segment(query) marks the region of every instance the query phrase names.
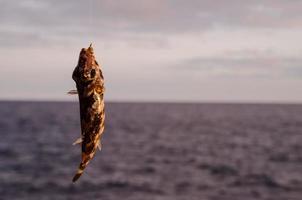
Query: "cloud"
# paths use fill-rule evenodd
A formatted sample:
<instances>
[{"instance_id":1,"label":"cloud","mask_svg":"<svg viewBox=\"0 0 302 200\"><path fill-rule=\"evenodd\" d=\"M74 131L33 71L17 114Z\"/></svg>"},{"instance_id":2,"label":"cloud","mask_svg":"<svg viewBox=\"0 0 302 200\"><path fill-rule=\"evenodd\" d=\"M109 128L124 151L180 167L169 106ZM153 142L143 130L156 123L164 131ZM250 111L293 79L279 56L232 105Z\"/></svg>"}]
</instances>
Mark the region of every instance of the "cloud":
<instances>
[{"instance_id":1,"label":"cloud","mask_svg":"<svg viewBox=\"0 0 302 200\"><path fill-rule=\"evenodd\" d=\"M275 1L277 0L257 1L247 0L243 2L238 0L223 1L217 2L208 0L204 1L194 0L187 1L177 0L127 0L123 1L101 0L90 0L86 1L78 0L69 1L49 0L42 1L36 0L16 0L12 1L0 1L0 34L3 36L0 44L4 46L25 46L30 44L37 45L40 40L40 44L53 43L59 44L70 43L80 38L87 37L93 38L100 37L105 40L128 39L130 34L131 36L143 38L143 40L153 42L154 38L147 36L151 34L155 35L161 44L166 43L171 35L193 32L201 32L218 29L276 29L299 28L302 24L302 16L300 13L302 2L298 1ZM129 42L137 42L130 39Z\"/></svg>"},{"instance_id":2,"label":"cloud","mask_svg":"<svg viewBox=\"0 0 302 200\"><path fill-rule=\"evenodd\" d=\"M267 28L286 27L298 27L301 25L302 17L300 10L302 2L298 1L280 1L276 0L258 1L247 0L243 2L238 0L233 0L217 2L208 0L204 1L194 0L187 1L177 0L127 0L123 1L101 0L96 1L92 0L85 1L79 0L68 1L50 0L46 1L32 0L25 1L21 0L13 1L2 1L0 9L1 17L1 23L28 27L62 28L77 27L83 31L91 24L92 30L111 31L117 30L139 32L175 32L200 31L221 26L224 27L263 27Z\"/></svg>"},{"instance_id":3,"label":"cloud","mask_svg":"<svg viewBox=\"0 0 302 200\"><path fill-rule=\"evenodd\" d=\"M294 78L301 79L302 77L302 59L295 57L283 57L279 55L275 55L268 52L254 51L243 51L241 52L236 52L227 53L224 55L218 55L215 57L194 57L189 59L185 59L182 63L175 65L174 69L175 68L183 70L195 71L196 72L207 76L210 75L214 76L231 77L266 78L273 79L277 78L290 79Z\"/></svg>"},{"instance_id":4,"label":"cloud","mask_svg":"<svg viewBox=\"0 0 302 200\"><path fill-rule=\"evenodd\" d=\"M234 89L234 98L243 96L245 89L242 85L252 88L255 81L261 80L257 85L261 87L261 81L267 87L262 91L265 95L273 87L278 94L280 85L286 91L295 86L301 85L301 47L298 43L302 30L301 1L255 0L202 1L198 0L125 0L121 1L105 0L42 0L25 0L0 1L0 53L3 55L0 60L6 67L0 68L1 74L20 74L20 78L13 76L14 85L9 87L5 85L12 77L3 75L0 81L6 92L1 97L9 96L20 97L34 93L38 96L65 98L65 88L70 89L73 85L70 75L76 62L79 49L94 41L98 58L104 66L108 90L108 97L112 99L150 99L154 98L169 99L179 99L179 91L184 91L187 99L200 99L204 98L219 99L228 95L224 88ZM301 99L300 93L288 95L284 91L284 98ZM46 74L53 74L50 79L43 78ZM43 88L52 88L52 92ZM270 49L267 53L264 49ZM236 81L232 80L236 76Z\"/></svg>"}]
</instances>

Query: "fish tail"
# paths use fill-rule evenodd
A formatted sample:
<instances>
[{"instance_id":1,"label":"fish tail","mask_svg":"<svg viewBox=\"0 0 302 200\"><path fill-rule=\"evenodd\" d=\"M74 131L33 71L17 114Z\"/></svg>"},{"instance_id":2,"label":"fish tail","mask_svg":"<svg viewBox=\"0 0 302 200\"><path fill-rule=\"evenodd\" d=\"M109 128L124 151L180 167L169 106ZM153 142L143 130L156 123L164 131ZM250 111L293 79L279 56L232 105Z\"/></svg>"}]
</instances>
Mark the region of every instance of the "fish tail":
<instances>
[{"instance_id":1,"label":"fish tail","mask_svg":"<svg viewBox=\"0 0 302 200\"><path fill-rule=\"evenodd\" d=\"M77 171L77 172L73 178L72 181L75 182L79 179L82 174L83 174L84 170L88 163L81 162Z\"/></svg>"}]
</instances>

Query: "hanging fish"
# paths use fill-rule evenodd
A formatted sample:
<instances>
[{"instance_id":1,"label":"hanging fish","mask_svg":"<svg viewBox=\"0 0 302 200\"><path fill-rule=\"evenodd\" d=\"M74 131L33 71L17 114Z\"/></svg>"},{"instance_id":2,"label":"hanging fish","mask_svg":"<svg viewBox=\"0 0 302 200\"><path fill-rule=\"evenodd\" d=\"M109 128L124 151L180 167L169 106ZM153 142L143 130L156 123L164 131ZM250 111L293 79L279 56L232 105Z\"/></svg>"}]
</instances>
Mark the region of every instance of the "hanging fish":
<instances>
[{"instance_id":1,"label":"hanging fish","mask_svg":"<svg viewBox=\"0 0 302 200\"><path fill-rule=\"evenodd\" d=\"M79 58L78 64L74 70L72 76L73 80L75 81L77 90L72 90L67 93L72 94L78 94L80 107L81 135L82 136L73 143L77 144L81 143L82 147L82 159L80 164L78 170L73 178L73 182L77 181L82 174L85 168L88 164L95 154L98 148L101 149L101 136L104 130L105 111L104 106L104 80L102 72L95 58L93 49L91 44L87 49L83 48L80 53Z\"/></svg>"}]
</instances>

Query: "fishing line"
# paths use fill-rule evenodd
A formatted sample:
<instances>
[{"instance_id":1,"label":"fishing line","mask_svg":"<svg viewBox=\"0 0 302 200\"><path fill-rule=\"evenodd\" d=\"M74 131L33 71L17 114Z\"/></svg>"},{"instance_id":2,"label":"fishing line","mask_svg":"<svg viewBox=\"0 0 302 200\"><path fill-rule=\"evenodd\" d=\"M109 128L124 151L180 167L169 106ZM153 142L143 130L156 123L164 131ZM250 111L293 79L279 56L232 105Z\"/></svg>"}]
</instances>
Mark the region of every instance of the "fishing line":
<instances>
[{"instance_id":1,"label":"fishing line","mask_svg":"<svg viewBox=\"0 0 302 200\"><path fill-rule=\"evenodd\" d=\"M89 4L88 7L89 5L88 21L88 28L87 32L88 38L88 43L90 43L88 44L93 43L93 0L89 0Z\"/></svg>"}]
</instances>

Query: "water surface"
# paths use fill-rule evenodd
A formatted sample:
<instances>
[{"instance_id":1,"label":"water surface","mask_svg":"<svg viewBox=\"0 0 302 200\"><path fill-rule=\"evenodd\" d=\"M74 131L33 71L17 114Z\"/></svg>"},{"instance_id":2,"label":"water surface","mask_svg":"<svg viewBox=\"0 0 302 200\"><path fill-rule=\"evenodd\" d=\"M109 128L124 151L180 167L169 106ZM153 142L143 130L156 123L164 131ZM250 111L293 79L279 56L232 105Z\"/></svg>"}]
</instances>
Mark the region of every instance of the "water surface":
<instances>
[{"instance_id":1,"label":"water surface","mask_svg":"<svg viewBox=\"0 0 302 200\"><path fill-rule=\"evenodd\" d=\"M70 182L80 162L80 146L71 146L80 134L79 109L77 103L33 102L0 102L0 109L0 199L41 200L79 199L128 200L248 200L256 199L277 200L301 200L302 194L302 105L269 105L221 104L163 104L141 103L108 103L106 109L106 129L103 138L103 149L95 157L77 183Z\"/></svg>"}]
</instances>

